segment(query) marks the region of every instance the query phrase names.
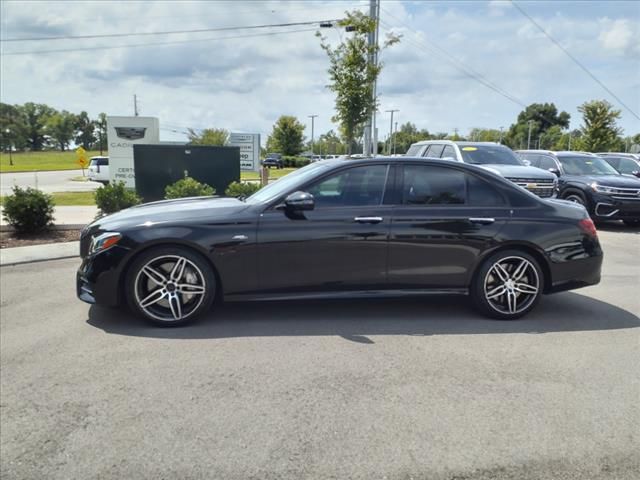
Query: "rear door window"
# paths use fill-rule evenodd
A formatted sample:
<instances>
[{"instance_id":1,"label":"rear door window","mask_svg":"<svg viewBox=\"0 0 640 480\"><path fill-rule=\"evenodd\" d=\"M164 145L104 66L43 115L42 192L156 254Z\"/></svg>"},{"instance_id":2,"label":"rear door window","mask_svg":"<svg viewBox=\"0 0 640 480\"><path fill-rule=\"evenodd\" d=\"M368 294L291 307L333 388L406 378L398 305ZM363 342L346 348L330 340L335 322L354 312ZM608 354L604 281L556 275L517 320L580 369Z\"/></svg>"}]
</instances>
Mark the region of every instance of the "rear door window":
<instances>
[{"instance_id":1,"label":"rear door window","mask_svg":"<svg viewBox=\"0 0 640 480\"><path fill-rule=\"evenodd\" d=\"M466 195L465 173L456 169L434 166L418 165L405 165L403 169L402 205L439 205L464 204Z\"/></svg>"}]
</instances>

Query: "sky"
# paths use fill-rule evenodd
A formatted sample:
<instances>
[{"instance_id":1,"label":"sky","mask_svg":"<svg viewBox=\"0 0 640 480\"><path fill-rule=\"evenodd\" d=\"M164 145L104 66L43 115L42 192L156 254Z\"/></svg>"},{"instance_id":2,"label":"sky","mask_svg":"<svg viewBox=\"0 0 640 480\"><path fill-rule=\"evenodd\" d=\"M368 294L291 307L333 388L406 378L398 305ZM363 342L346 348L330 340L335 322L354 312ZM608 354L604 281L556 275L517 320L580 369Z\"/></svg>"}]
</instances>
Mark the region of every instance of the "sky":
<instances>
[{"instance_id":1,"label":"sky","mask_svg":"<svg viewBox=\"0 0 640 480\"><path fill-rule=\"evenodd\" d=\"M319 24L192 33L31 41L6 41L15 39L174 31L321 21L343 18L345 10L369 10L367 0L217 1L0 1L1 32L0 101L15 104L32 101L77 113L84 110L90 114L133 115L133 95L137 95L140 115L160 118L161 140L184 140L186 128L224 128L230 131L263 134L262 144L280 114L295 115L306 125L305 135L311 137L311 115L315 115L315 136L338 127L330 120L334 113L334 95L326 88L328 61L315 34ZM627 135L640 133L640 97L640 1L518 1L518 5L630 109L632 114L564 53L509 1L381 1L380 40L390 33L402 35L401 42L380 53L384 66L378 81L379 111L377 118L380 141L389 134L389 109L398 109L393 119L401 124L408 121L431 132L466 133L474 127L507 129L526 104L550 102L571 114L571 129L583 124L577 107L585 101L604 98L623 112L619 124ZM350 34L335 27L322 29L322 34L335 44Z\"/></svg>"}]
</instances>

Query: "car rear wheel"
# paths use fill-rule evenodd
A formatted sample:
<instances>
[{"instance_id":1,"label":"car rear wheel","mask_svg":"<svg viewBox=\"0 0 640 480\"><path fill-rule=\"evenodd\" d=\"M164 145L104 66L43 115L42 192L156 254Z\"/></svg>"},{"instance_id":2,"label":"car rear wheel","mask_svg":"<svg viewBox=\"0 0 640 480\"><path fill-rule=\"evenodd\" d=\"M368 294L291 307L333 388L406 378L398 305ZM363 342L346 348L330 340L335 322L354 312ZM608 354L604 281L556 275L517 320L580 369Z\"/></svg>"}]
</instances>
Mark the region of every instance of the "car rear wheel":
<instances>
[{"instance_id":1,"label":"car rear wheel","mask_svg":"<svg viewBox=\"0 0 640 480\"><path fill-rule=\"evenodd\" d=\"M215 275L206 260L199 254L183 247L160 247L148 251L136 258L129 271L126 280L127 299L131 309L153 323L162 326L178 326L189 322L210 309L215 297L216 285Z\"/></svg>"},{"instance_id":2,"label":"car rear wheel","mask_svg":"<svg viewBox=\"0 0 640 480\"><path fill-rule=\"evenodd\" d=\"M533 309L539 300L543 290L543 277L541 269L537 261L527 253L516 250L506 250L493 255L484 262L475 276L471 290L472 299L477 309L486 316L501 320L512 320L523 316Z\"/></svg>"}]
</instances>

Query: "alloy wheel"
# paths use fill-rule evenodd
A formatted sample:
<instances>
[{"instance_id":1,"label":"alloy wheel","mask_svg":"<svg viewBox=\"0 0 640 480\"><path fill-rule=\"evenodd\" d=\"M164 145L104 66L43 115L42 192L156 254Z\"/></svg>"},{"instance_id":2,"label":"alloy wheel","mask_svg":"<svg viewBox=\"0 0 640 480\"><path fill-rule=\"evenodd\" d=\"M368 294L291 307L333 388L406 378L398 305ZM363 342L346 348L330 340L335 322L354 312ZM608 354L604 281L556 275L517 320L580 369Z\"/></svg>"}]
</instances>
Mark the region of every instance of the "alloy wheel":
<instances>
[{"instance_id":1,"label":"alloy wheel","mask_svg":"<svg viewBox=\"0 0 640 480\"><path fill-rule=\"evenodd\" d=\"M205 297L207 287L204 275L195 263L185 257L176 255L165 255L154 258L146 263L137 273L134 284L135 300L139 308L150 317L160 321L169 322L175 322L185 319L198 309Z\"/></svg>"},{"instance_id":2,"label":"alloy wheel","mask_svg":"<svg viewBox=\"0 0 640 480\"><path fill-rule=\"evenodd\" d=\"M486 274L484 282L484 295L487 302L493 309L502 314L517 314L527 309L535 300L539 293L540 287L540 280L536 267L527 259L517 256L510 256L502 258L493 264Z\"/></svg>"}]
</instances>

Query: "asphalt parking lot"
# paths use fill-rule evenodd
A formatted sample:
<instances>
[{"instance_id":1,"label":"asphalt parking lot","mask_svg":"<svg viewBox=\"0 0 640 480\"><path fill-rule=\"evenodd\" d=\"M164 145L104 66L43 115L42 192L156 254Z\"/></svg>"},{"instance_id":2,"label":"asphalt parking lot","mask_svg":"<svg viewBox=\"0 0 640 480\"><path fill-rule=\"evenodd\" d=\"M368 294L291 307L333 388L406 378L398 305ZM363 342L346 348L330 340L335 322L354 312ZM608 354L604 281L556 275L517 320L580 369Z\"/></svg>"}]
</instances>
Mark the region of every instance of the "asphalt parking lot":
<instances>
[{"instance_id":1,"label":"asphalt parking lot","mask_svg":"<svg viewBox=\"0 0 640 480\"><path fill-rule=\"evenodd\" d=\"M2 479L245 478L482 479L640 479L640 231L609 226L599 233L606 254L601 285L543 298L537 310L521 321L503 322L480 319L462 299L443 298L287 303L228 304L218 308L200 323L181 329L156 329L120 310L91 307L75 300L74 277L79 260L63 260L2 268L0 336L1 358L0 435Z\"/></svg>"}]
</instances>

